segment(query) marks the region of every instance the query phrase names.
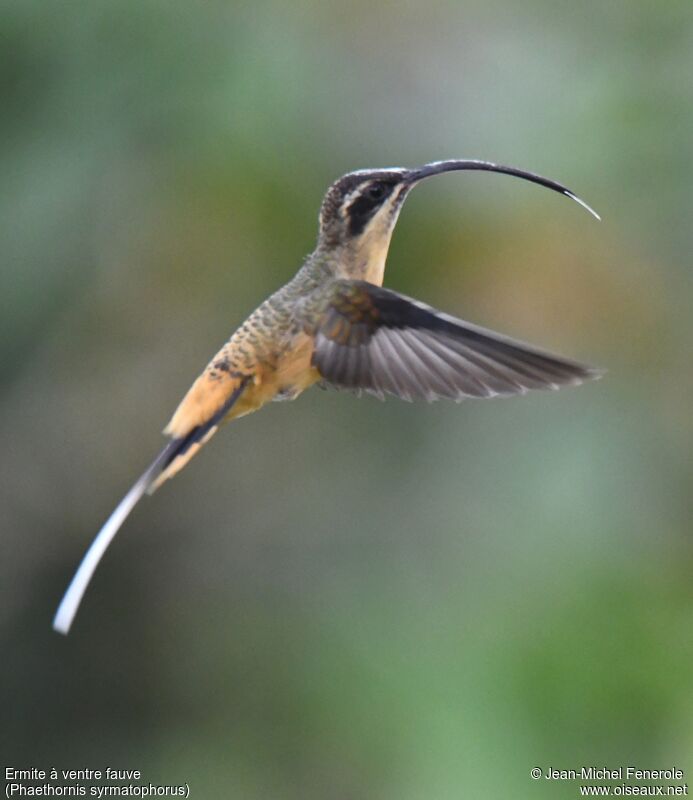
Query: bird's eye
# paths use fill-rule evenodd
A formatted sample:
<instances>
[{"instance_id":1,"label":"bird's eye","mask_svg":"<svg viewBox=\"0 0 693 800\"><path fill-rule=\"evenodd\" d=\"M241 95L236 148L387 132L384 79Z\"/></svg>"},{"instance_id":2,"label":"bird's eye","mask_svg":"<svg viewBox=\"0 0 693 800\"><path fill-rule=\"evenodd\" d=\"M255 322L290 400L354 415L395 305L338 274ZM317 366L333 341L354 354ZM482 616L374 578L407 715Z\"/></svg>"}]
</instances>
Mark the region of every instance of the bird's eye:
<instances>
[{"instance_id":1,"label":"bird's eye","mask_svg":"<svg viewBox=\"0 0 693 800\"><path fill-rule=\"evenodd\" d=\"M386 187L381 183L377 182L372 184L371 184L367 191L367 195L370 199L375 201L379 200L383 198L386 192Z\"/></svg>"},{"instance_id":2,"label":"bird's eye","mask_svg":"<svg viewBox=\"0 0 693 800\"><path fill-rule=\"evenodd\" d=\"M349 229L354 236L364 230L365 226L384 205L386 199L392 190L392 186L384 181L374 180L359 188L357 196L352 200L352 195L348 196L348 204L345 209L345 214L349 221Z\"/></svg>"}]
</instances>

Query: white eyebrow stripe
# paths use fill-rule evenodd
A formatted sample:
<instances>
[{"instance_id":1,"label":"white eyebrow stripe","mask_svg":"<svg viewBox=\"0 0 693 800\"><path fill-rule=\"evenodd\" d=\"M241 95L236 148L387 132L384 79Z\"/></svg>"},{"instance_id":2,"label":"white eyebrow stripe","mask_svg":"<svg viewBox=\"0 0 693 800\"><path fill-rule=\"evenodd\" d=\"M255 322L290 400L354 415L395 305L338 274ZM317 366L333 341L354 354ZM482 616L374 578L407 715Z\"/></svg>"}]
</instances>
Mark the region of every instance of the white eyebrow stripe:
<instances>
[{"instance_id":1,"label":"white eyebrow stripe","mask_svg":"<svg viewBox=\"0 0 693 800\"><path fill-rule=\"evenodd\" d=\"M360 184L357 188L353 190L343 198L341 205L341 209L348 209L351 205L361 194L365 184Z\"/></svg>"}]
</instances>

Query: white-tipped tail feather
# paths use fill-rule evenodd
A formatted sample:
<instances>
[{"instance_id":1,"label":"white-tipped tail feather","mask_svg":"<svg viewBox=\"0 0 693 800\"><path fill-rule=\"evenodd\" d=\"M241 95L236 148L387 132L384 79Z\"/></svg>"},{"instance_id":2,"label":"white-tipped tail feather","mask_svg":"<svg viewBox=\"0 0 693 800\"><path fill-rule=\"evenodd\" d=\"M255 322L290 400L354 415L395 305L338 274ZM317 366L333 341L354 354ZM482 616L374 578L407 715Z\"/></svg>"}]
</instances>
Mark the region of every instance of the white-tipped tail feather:
<instances>
[{"instance_id":1,"label":"white-tipped tail feather","mask_svg":"<svg viewBox=\"0 0 693 800\"><path fill-rule=\"evenodd\" d=\"M59 606L53 621L53 628L64 635L68 633L87 587L99 563L110 543L135 506L145 493L156 490L162 479L167 479L177 472L212 434L241 394L251 378L245 375L221 407L203 425L196 425L185 436L171 440L120 502L96 536L82 560Z\"/></svg>"},{"instance_id":2,"label":"white-tipped tail feather","mask_svg":"<svg viewBox=\"0 0 693 800\"><path fill-rule=\"evenodd\" d=\"M87 587L99 563L110 543L135 506L147 491L152 482L161 472L181 445L180 440L173 440L166 445L154 461L134 484L109 517L96 536L83 558L59 605L53 621L53 628L64 635L68 633Z\"/></svg>"},{"instance_id":3,"label":"white-tipped tail feather","mask_svg":"<svg viewBox=\"0 0 693 800\"><path fill-rule=\"evenodd\" d=\"M53 628L58 632L64 634L68 633L85 592L94 572L110 543L132 510L145 493L150 481L149 469L132 487L110 516L93 541L82 560L58 608L53 621Z\"/></svg>"}]
</instances>

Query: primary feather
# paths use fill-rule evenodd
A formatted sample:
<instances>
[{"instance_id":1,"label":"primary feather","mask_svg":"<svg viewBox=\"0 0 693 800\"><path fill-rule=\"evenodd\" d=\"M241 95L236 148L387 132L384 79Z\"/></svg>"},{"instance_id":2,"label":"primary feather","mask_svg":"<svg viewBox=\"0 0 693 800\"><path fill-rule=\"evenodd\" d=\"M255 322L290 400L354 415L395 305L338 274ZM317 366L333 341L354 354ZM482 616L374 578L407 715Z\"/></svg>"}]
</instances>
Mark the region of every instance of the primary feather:
<instances>
[{"instance_id":1,"label":"primary feather","mask_svg":"<svg viewBox=\"0 0 693 800\"><path fill-rule=\"evenodd\" d=\"M448 398L459 401L467 397L489 397L522 393L530 389L555 389L568 384L574 385L599 376L600 371L536 349L526 344L455 318L390 290L359 280L342 280L335 283L316 335L313 362L326 382L336 387L354 390L362 389L381 397L390 394L406 400Z\"/></svg>"}]
</instances>

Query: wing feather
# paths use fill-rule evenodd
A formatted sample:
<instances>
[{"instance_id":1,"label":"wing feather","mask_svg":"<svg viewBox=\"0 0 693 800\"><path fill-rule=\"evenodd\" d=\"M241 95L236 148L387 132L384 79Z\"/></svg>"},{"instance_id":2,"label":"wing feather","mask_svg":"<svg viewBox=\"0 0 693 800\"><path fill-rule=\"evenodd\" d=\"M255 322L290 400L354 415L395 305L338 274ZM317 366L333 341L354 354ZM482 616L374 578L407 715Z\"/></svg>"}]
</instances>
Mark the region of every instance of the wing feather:
<instances>
[{"instance_id":1,"label":"wing feather","mask_svg":"<svg viewBox=\"0 0 693 800\"><path fill-rule=\"evenodd\" d=\"M419 335L424 345L434 354L452 371L458 370L463 372L469 370L479 375L479 380L489 389L489 396L519 393L526 391L524 387L512 377L512 373L504 369L497 364L481 355L470 352L468 348L464 348L465 352L461 352L463 348L456 349L439 340L434 334L422 330Z\"/></svg>"},{"instance_id":2,"label":"wing feather","mask_svg":"<svg viewBox=\"0 0 693 800\"><path fill-rule=\"evenodd\" d=\"M316 333L312 361L327 384L356 391L363 389L379 397L390 394L406 400L450 398L458 401L466 397L489 397L524 393L531 389L556 389L563 385L575 385L599 376L600 371L539 350L523 343L452 317L404 296L363 281L338 280L334 282L332 291L326 301Z\"/></svg>"}]
</instances>

